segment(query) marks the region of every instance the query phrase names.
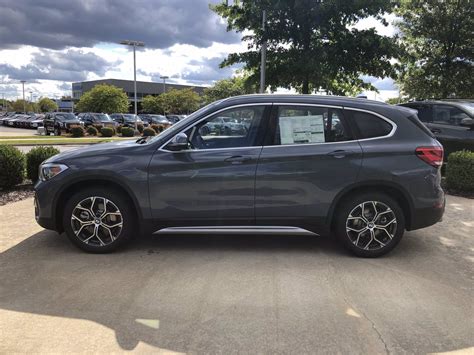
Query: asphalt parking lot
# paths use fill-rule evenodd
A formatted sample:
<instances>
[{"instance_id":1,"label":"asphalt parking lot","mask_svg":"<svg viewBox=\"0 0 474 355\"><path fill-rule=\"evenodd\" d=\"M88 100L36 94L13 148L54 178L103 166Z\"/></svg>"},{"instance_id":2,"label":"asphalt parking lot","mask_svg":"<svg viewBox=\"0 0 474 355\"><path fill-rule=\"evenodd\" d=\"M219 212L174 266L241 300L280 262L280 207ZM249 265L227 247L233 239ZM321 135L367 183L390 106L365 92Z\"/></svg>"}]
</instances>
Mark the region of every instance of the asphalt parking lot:
<instances>
[{"instance_id":1,"label":"asphalt parking lot","mask_svg":"<svg viewBox=\"0 0 474 355\"><path fill-rule=\"evenodd\" d=\"M0 207L0 335L0 353L24 352L119 352L132 349L138 352L191 353L391 353L474 352L474 314L473 288L474 254L474 200L449 196L444 221L430 228L407 233L398 248L388 256L380 259L359 259L346 254L330 238L239 236L161 236L140 239L123 251L107 255L89 255L76 250L64 237L42 229L34 222L32 198Z\"/></svg>"}]
</instances>

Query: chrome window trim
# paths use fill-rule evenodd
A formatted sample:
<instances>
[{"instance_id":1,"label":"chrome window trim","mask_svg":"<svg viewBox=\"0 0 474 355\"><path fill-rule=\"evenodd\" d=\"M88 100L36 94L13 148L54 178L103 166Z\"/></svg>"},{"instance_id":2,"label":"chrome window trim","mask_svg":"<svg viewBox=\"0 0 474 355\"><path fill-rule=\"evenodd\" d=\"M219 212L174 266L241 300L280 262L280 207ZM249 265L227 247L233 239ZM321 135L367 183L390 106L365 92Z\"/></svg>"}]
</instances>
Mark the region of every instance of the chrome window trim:
<instances>
[{"instance_id":1,"label":"chrome window trim","mask_svg":"<svg viewBox=\"0 0 474 355\"><path fill-rule=\"evenodd\" d=\"M334 144L343 144L348 143L369 141L389 138L394 135L398 127L395 122L380 114L369 110L357 108L331 105L304 103L272 102L270 103L254 103L234 105L218 110L200 119L191 125L176 133L180 133L191 128L207 118L226 110L239 107L260 106L276 105L281 106L306 106L321 107L345 110L349 110L363 112L379 117L391 125L392 129L387 135L383 136L337 142L325 142L301 144L275 145L253 146L222 148L217 148L192 150L171 151L163 148L175 137L172 137L163 144L158 150L170 153L187 153L207 151L220 151L244 149L258 148L261 149L272 148L311 146Z\"/></svg>"},{"instance_id":2,"label":"chrome window trim","mask_svg":"<svg viewBox=\"0 0 474 355\"><path fill-rule=\"evenodd\" d=\"M189 150L175 151L171 151L163 148L174 138L175 135L191 128L198 124L202 121L214 115L226 110L236 108L242 107L259 106L270 106L274 104L270 102L271 103L256 103L240 104L226 107L219 110L211 113L207 115L190 125L184 128L180 131L175 133L172 137L163 144L162 144L158 150L166 152L176 153L185 152L211 151L224 150L242 149L249 148L253 148L257 147L261 148L261 146L237 147L226 148L204 149Z\"/></svg>"}]
</instances>

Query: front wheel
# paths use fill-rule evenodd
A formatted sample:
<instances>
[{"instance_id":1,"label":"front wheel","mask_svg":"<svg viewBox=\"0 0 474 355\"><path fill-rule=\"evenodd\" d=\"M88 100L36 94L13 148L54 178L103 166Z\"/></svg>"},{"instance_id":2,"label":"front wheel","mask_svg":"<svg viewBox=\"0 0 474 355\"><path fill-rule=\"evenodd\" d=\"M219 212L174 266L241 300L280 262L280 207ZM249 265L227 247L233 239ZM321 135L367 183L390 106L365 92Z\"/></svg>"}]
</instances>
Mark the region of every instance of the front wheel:
<instances>
[{"instance_id":1,"label":"front wheel","mask_svg":"<svg viewBox=\"0 0 474 355\"><path fill-rule=\"evenodd\" d=\"M335 231L338 238L344 246L357 256L366 257L376 257L381 256L389 252L399 243L403 236L405 228L405 220L404 215L398 203L390 197L381 193L366 193L353 196L344 201L337 212Z\"/></svg>"},{"instance_id":2,"label":"front wheel","mask_svg":"<svg viewBox=\"0 0 474 355\"><path fill-rule=\"evenodd\" d=\"M104 253L112 251L116 249L131 239L135 231L135 217L129 201L113 190L92 188L77 193L68 200L65 206L63 220L63 225L67 236L76 246L85 251L95 253Z\"/></svg>"},{"instance_id":3,"label":"front wheel","mask_svg":"<svg viewBox=\"0 0 474 355\"><path fill-rule=\"evenodd\" d=\"M61 129L58 127L57 126L54 130L54 135L56 136L60 136L61 134Z\"/></svg>"}]
</instances>

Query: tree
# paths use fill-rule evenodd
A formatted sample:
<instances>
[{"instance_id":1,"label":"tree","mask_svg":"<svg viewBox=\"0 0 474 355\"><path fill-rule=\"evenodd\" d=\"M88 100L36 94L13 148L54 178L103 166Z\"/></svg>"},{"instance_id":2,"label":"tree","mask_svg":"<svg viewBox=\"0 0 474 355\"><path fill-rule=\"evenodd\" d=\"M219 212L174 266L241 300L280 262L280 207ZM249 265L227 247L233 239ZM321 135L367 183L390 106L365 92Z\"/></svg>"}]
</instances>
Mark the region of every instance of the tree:
<instances>
[{"instance_id":1,"label":"tree","mask_svg":"<svg viewBox=\"0 0 474 355\"><path fill-rule=\"evenodd\" d=\"M172 89L158 96L148 96L143 99L142 105L144 112L161 114L168 113L188 113L194 111L199 108L200 98L198 94L191 88L178 90L176 89Z\"/></svg>"},{"instance_id":2,"label":"tree","mask_svg":"<svg viewBox=\"0 0 474 355\"><path fill-rule=\"evenodd\" d=\"M259 81L260 69L260 49L263 42L267 42L266 82L272 90L278 87L293 88L302 93L309 93L322 89L330 92L345 93L348 83L351 89L355 83L359 89L372 89L371 85L363 82L359 77L363 74L382 77L395 75L390 60L399 55L395 41L391 38L378 35L374 29L359 30L353 27L359 20L371 16L387 24L381 16L392 9L392 2L388 0L360 0L356 1L338 0L325 1L307 0L253 0L255 1L234 2L231 6L224 3L212 6L213 10L227 20L228 30L250 31L243 39L249 42L249 51L230 54L220 66L226 66L238 63L244 63L246 69L252 73L249 79L255 84ZM267 12L266 30L261 29L261 19L263 9Z\"/></svg>"},{"instance_id":3,"label":"tree","mask_svg":"<svg viewBox=\"0 0 474 355\"><path fill-rule=\"evenodd\" d=\"M58 106L56 102L48 98L44 97L40 99L37 104L40 111L41 112L49 112L56 111L58 108Z\"/></svg>"},{"instance_id":4,"label":"tree","mask_svg":"<svg viewBox=\"0 0 474 355\"><path fill-rule=\"evenodd\" d=\"M474 56L474 38L472 32L474 25L474 17L472 1L464 0L439 1L435 0L402 1L396 12L402 19L397 23L401 31L398 39L404 50L401 60L401 69L398 81L402 91L411 98L446 98L451 97L470 98L474 96L473 70Z\"/></svg>"},{"instance_id":5,"label":"tree","mask_svg":"<svg viewBox=\"0 0 474 355\"><path fill-rule=\"evenodd\" d=\"M126 94L123 90L112 85L100 84L83 94L75 107L78 112L92 112L117 113L128 112L129 102Z\"/></svg>"},{"instance_id":6,"label":"tree","mask_svg":"<svg viewBox=\"0 0 474 355\"><path fill-rule=\"evenodd\" d=\"M219 80L211 87L205 88L203 97L205 102L208 103L227 98L233 96L248 94L255 92L252 88L245 84L248 78L248 77L237 76L232 78Z\"/></svg>"},{"instance_id":7,"label":"tree","mask_svg":"<svg viewBox=\"0 0 474 355\"><path fill-rule=\"evenodd\" d=\"M27 112L36 112L37 110L36 104L30 102L25 100L19 99L15 101L14 101L9 104L9 110L17 112L24 112L25 109L26 111Z\"/></svg>"}]
</instances>

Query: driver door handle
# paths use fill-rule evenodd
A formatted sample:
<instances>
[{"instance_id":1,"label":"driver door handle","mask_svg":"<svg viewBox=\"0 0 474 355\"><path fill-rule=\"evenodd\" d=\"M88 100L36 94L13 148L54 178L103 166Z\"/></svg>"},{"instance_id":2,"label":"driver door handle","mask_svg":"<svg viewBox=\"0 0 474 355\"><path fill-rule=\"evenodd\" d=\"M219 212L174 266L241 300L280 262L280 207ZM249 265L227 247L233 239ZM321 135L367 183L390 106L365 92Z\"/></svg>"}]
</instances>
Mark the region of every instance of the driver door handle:
<instances>
[{"instance_id":1,"label":"driver door handle","mask_svg":"<svg viewBox=\"0 0 474 355\"><path fill-rule=\"evenodd\" d=\"M432 128L431 131L433 133L441 133L441 129L436 128Z\"/></svg>"},{"instance_id":2,"label":"driver door handle","mask_svg":"<svg viewBox=\"0 0 474 355\"><path fill-rule=\"evenodd\" d=\"M224 158L224 162L230 163L233 164L241 164L245 162L250 161L252 158L249 156L243 156L239 155L237 156L232 156L225 159Z\"/></svg>"},{"instance_id":3,"label":"driver door handle","mask_svg":"<svg viewBox=\"0 0 474 355\"><path fill-rule=\"evenodd\" d=\"M343 150L336 150L328 153L326 154L329 156L331 156L338 159L343 158L348 155L351 155L355 153L353 151Z\"/></svg>"}]
</instances>

